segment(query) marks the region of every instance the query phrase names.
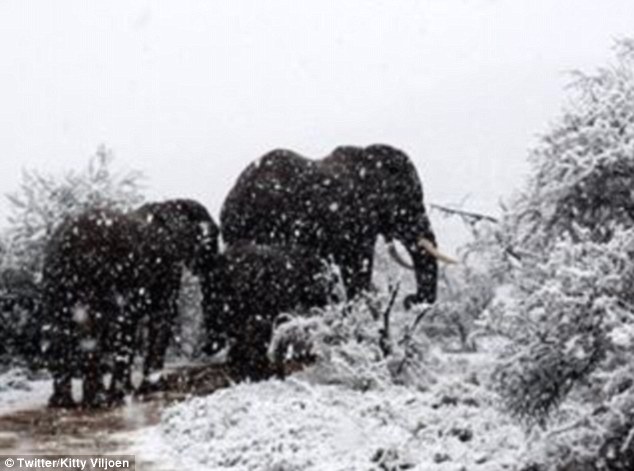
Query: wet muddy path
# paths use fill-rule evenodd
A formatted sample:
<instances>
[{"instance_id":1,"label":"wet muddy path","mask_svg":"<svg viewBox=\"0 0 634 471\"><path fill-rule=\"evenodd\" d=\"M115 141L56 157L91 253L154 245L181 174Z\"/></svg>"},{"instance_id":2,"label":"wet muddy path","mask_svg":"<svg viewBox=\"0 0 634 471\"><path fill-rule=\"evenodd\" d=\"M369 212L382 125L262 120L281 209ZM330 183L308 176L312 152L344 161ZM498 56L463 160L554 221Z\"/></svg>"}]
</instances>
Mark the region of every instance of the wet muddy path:
<instances>
[{"instance_id":1,"label":"wet muddy path","mask_svg":"<svg viewBox=\"0 0 634 471\"><path fill-rule=\"evenodd\" d=\"M46 408L45 406L11 412L0 416L0 454L117 454L133 454L130 450L131 443L127 435L158 423L163 409L168 405L195 395L205 395L230 384L230 380L224 368L218 365L180 367L164 373L164 387L158 392L140 398L131 398L126 406L105 410L85 410L80 408L67 410ZM137 455L137 469L158 469L157 465Z\"/></svg>"}]
</instances>

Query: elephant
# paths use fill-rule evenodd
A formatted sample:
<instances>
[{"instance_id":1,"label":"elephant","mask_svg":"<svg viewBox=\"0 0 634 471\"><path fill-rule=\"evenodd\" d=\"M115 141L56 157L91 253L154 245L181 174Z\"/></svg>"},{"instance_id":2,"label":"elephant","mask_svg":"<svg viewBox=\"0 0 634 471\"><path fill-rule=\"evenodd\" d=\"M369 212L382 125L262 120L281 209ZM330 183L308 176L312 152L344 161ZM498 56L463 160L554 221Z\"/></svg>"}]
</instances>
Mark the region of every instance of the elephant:
<instances>
[{"instance_id":1,"label":"elephant","mask_svg":"<svg viewBox=\"0 0 634 471\"><path fill-rule=\"evenodd\" d=\"M209 353L215 353L226 339L229 343L228 362L231 371L238 380L246 378L257 380L268 376L273 370L267 358L267 349L271 339L274 324L278 315L300 309L323 307L336 298L336 280L326 262L308 249L298 246L272 246L247 243L237 243L218 256L202 286L203 295L207 309L204 319L208 340L205 350Z\"/></svg>"},{"instance_id":2,"label":"elephant","mask_svg":"<svg viewBox=\"0 0 634 471\"><path fill-rule=\"evenodd\" d=\"M196 273L218 252L218 228L205 208L193 200L169 200L161 203L149 203L129 213L100 208L90 209L61 223L52 235L45 249L43 276L43 305L46 324L44 337L48 339L47 358L53 377L53 393L49 401L51 407L72 407L74 403L71 392L71 378L78 374L83 380L83 406L92 407L120 403L130 385L130 366L137 348L139 322L148 317L148 346L144 354L144 377L154 368L161 368L169 341L183 267L188 267ZM103 384L103 374L109 366L113 370L108 391Z\"/></svg>"},{"instance_id":3,"label":"elephant","mask_svg":"<svg viewBox=\"0 0 634 471\"><path fill-rule=\"evenodd\" d=\"M177 304L183 268L188 268L195 275L200 275L205 272L214 255L218 253L219 228L203 205L191 200L169 200L164 202L147 203L136 210L133 216L144 221L144 240L142 244L144 264L144 287L146 311L151 313L147 331L147 339L148 343L143 373L145 378L153 371L162 369L166 353L171 337L174 321L178 312Z\"/></svg>"},{"instance_id":4,"label":"elephant","mask_svg":"<svg viewBox=\"0 0 634 471\"><path fill-rule=\"evenodd\" d=\"M417 292L406 297L405 303L407 307L420 302L432 303L436 300L438 260L454 262L437 250L435 236L425 209L421 182L414 164L404 152L388 145L375 144L364 148L349 146L338 147L328 156L318 160L310 160L288 150L274 150L251 164L243 171L224 202L220 215L221 235L226 244L231 245L243 240L261 244L286 245L302 245L310 248L322 258L331 259L339 266L348 297L352 298L370 288L375 244L379 234L389 243L390 253L398 263L414 270L417 284ZM413 266L400 257L393 244L394 239L400 241L406 248L413 262Z\"/></svg>"}]
</instances>

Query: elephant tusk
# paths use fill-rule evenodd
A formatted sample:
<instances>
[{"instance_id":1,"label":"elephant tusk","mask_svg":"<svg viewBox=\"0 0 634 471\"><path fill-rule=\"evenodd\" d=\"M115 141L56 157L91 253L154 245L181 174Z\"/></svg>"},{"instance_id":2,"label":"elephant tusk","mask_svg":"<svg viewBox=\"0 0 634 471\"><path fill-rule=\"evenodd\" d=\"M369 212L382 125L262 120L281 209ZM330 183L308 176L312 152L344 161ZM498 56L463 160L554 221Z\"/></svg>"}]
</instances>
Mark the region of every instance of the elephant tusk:
<instances>
[{"instance_id":1,"label":"elephant tusk","mask_svg":"<svg viewBox=\"0 0 634 471\"><path fill-rule=\"evenodd\" d=\"M403 258L401 256L395 246L393 242L389 242L388 245L388 252L395 262L396 262L401 266L407 269L412 270L414 269L414 266Z\"/></svg>"},{"instance_id":2,"label":"elephant tusk","mask_svg":"<svg viewBox=\"0 0 634 471\"><path fill-rule=\"evenodd\" d=\"M454 259L444 254L442 254L430 240L423 237L420 237L418 241L418 245L425 250L430 254L439 260L444 262L448 264L458 264L457 260Z\"/></svg>"}]
</instances>

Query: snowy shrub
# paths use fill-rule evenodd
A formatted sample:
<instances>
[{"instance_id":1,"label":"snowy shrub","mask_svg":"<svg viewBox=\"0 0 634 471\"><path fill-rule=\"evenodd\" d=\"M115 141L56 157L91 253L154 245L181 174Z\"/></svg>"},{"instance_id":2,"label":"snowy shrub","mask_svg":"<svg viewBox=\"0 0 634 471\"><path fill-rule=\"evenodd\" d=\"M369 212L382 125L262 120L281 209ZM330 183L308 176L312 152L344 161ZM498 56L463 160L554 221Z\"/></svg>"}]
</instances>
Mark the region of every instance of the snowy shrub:
<instances>
[{"instance_id":1,"label":"snowy shrub","mask_svg":"<svg viewBox=\"0 0 634 471\"><path fill-rule=\"evenodd\" d=\"M618 62L591 75L577 72L572 88L574 92L572 103L531 154L534 170L526 190L517 200L510 214L515 227L515 244L536 254L542 253L564 233L576 243L588 237L595 241L605 241L610 239L618 227L632 227L634 223L634 54L632 40L617 42ZM591 229L588 233L581 233L583 229Z\"/></svg>"},{"instance_id":2,"label":"snowy shrub","mask_svg":"<svg viewBox=\"0 0 634 471\"><path fill-rule=\"evenodd\" d=\"M4 371L0 372L0 392L13 391L31 391L32 385L29 381L28 375L25 371L18 368L11 368Z\"/></svg>"},{"instance_id":3,"label":"snowy shrub","mask_svg":"<svg viewBox=\"0 0 634 471\"><path fill-rule=\"evenodd\" d=\"M504 238L505 233L500 224L484 220L471 223L472 240L460 249L461 263L450 268L440 281L439 298L427 317L425 330L431 338L431 328L441 323L459 342L456 348L470 352L477 349L476 339L478 336L497 335L501 333L498 326L483 321L496 299L498 292L498 287L512 281L514 270L515 255L509 252L508 243Z\"/></svg>"},{"instance_id":4,"label":"snowy shrub","mask_svg":"<svg viewBox=\"0 0 634 471\"><path fill-rule=\"evenodd\" d=\"M632 469L634 453L634 371L631 364L634 352L634 301L631 289L634 271L634 41L620 41L617 48L618 62L591 75L579 74L573 88L577 93L573 103L532 153L534 169L525 192L518 196L503 219L511 249L520 256L511 276L513 287L513 310L489 313L489 321L504 321L504 328L512 339L493 377L508 409L527 424L539 424L546 430L543 445L534 455L535 469L554 469L573 466L591 466L595 469Z\"/></svg>"},{"instance_id":5,"label":"snowy shrub","mask_svg":"<svg viewBox=\"0 0 634 471\"><path fill-rule=\"evenodd\" d=\"M450 210L444 217L455 218L471 231L471 241L461 248L459 252L460 263L452 266L439 265L438 297L433 306L427 306L423 319L419 322L418 327L432 343L451 350L472 351L477 348L475 343L476 337L500 333L489 324L483 324L481 320L495 298L497 286L507 281L512 272L513 256L509 254L506 232L501 229L500 224L488 216L468 213L469 217L464 217L459 210ZM376 252L374 281L378 287L393 285L398 282L401 288L395 306L397 313L402 305L403 297L416 289L412 273L396 265L388 255L384 244L379 243ZM410 313L409 317L416 318L416 313Z\"/></svg>"},{"instance_id":6,"label":"snowy shrub","mask_svg":"<svg viewBox=\"0 0 634 471\"><path fill-rule=\"evenodd\" d=\"M309 316L293 316L275 329L269 352L276 362L295 359L309 359L313 364L305 374L310 381L325 384L342 384L356 390L366 390L379 388L394 384L404 384L424 389L434 382L433 372L434 356L426 337L417 327L415 313L394 312L397 291L395 288L387 294L370 295L352 302L331 305L323 309L315 309ZM396 317L396 322L391 321Z\"/></svg>"}]
</instances>

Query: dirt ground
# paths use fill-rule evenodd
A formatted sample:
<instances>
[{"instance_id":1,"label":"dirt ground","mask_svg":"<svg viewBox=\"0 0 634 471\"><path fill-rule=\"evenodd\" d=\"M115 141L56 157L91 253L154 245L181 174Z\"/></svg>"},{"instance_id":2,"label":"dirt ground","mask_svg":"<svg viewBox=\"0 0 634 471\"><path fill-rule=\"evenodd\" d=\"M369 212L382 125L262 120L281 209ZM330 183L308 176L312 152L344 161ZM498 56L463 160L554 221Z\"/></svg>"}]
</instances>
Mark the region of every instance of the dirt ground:
<instances>
[{"instance_id":1,"label":"dirt ground","mask_svg":"<svg viewBox=\"0 0 634 471\"><path fill-rule=\"evenodd\" d=\"M131 398L126 406L107 410L88 410L79 408L66 410L58 409L40 408L17 411L0 416L0 455L13 454L33 454L48 455L73 454L126 454L131 444L125 438L125 432L132 432L158 423L162 409L171 403L182 400L190 396L208 394L220 388L228 386L231 382L224 367L217 365L181 367L164 373L164 386L158 392L142 397ZM137 457L136 470L157 470L156 464ZM5 469L4 463L0 463L0 470Z\"/></svg>"}]
</instances>

